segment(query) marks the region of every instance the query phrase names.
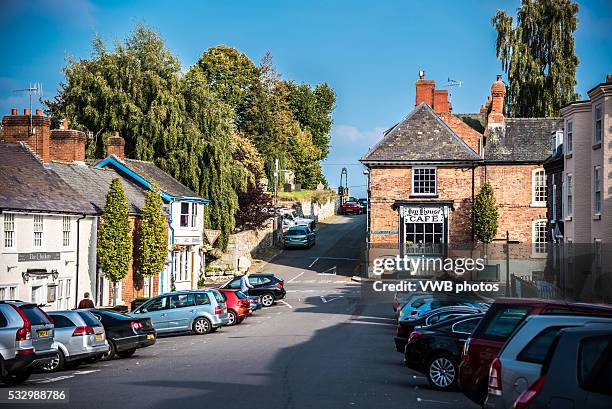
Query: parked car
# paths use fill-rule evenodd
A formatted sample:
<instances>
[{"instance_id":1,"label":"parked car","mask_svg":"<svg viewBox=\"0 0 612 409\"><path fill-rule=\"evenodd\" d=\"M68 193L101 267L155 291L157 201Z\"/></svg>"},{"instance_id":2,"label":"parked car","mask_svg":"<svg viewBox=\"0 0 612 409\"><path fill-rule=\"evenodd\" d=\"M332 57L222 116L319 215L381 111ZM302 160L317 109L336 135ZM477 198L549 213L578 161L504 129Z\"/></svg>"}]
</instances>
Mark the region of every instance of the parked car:
<instances>
[{"instance_id":1,"label":"parked car","mask_svg":"<svg viewBox=\"0 0 612 409\"><path fill-rule=\"evenodd\" d=\"M315 245L316 241L316 235L309 227L305 226L293 226L286 230L283 234L283 245L285 249L297 247L305 248L309 248Z\"/></svg>"},{"instance_id":2,"label":"parked car","mask_svg":"<svg viewBox=\"0 0 612 409\"><path fill-rule=\"evenodd\" d=\"M367 212L368 201L369 200L365 198L361 198L357 201L361 208L363 213Z\"/></svg>"},{"instance_id":3,"label":"parked car","mask_svg":"<svg viewBox=\"0 0 612 409\"><path fill-rule=\"evenodd\" d=\"M57 356L46 364L40 367L45 372L52 372L60 370L66 367L73 368L88 360L96 360L101 358L109 349L103 325L90 311L82 310L72 310L70 311L57 311L49 312L49 315L52 319L55 327L54 336L54 345L58 351Z\"/></svg>"},{"instance_id":4,"label":"parked car","mask_svg":"<svg viewBox=\"0 0 612 409\"><path fill-rule=\"evenodd\" d=\"M248 290L248 296L259 296L264 307L269 307L277 300L283 299L286 295L286 291L284 288L284 281L272 274L258 273L249 275L249 282L254 288ZM240 289L240 283L241 277L235 277L224 284L219 288Z\"/></svg>"},{"instance_id":5,"label":"parked car","mask_svg":"<svg viewBox=\"0 0 612 409\"><path fill-rule=\"evenodd\" d=\"M362 209L359 203L355 201L347 201L342 204L340 208L340 213L344 215L353 214L362 214Z\"/></svg>"},{"instance_id":6,"label":"parked car","mask_svg":"<svg viewBox=\"0 0 612 409\"><path fill-rule=\"evenodd\" d=\"M417 297L430 295L431 293L424 292L420 291L416 291L412 292L396 292L394 295L393 306L393 310L398 314L404 306Z\"/></svg>"},{"instance_id":7,"label":"parked car","mask_svg":"<svg viewBox=\"0 0 612 409\"><path fill-rule=\"evenodd\" d=\"M418 319L412 320L402 320L398 322L397 329L397 333L394 340L395 340L396 350L399 352L404 353L408 338L415 328L419 327L428 326L454 318L467 315L481 313L486 311L487 309L469 306L450 306L448 307L442 307L428 312L422 315Z\"/></svg>"},{"instance_id":8,"label":"parked car","mask_svg":"<svg viewBox=\"0 0 612 409\"><path fill-rule=\"evenodd\" d=\"M44 311L34 304L18 301L0 301L0 379L7 385L17 385L27 380L36 366L43 365L53 359L57 354L57 349L53 347L54 326L51 319Z\"/></svg>"},{"instance_id":9,"label":"parked car","mask_svg":"<svg viewBox=\"0 0 612 409\"><path fill-rule=\"evenodd\" d=\"M263 307L259 296L250 296L252 295L248 296L247 297L250 303L251 309L251 313L262 308Z\"/></svg>"},{"instance_id":10,"label":"parked car","mask_svg":"<svg viewBox=\"0 0 612 409\"><path fill-rule=\"evenodd\" d=\"M547 355L542 367L540 375L517 399L514 404L515 409L583 408L596 409L608 409L612 407L612 327L608 324L588 324L582 327L562 329L552 343L551 350Z\"/></svg>"},{"instance_id":11,"label":"parked car","mask_svg":"<svg viewBox=\"0 0 612 409\"><path fill-rule=\"evenodd\" d=\"M283 208L279 208L278 213L282 216L283 222L283 227L288 228L294 226L306 226L314 231L316 226L315 219L302 216L301 217L295 209Z\"/></svg>"},{"instance_id":12,"label":"parked car","mask_svg":"<svg viewBox=\"0 0 612 409\"><path fill-rule=\"evenodd\" d=\"M224 297L216 289L206 289L202 290L196 290L180 291L162 294L151 299L130 313L134 317L145 317L150 318L154 328L159 333L192 331L196 334L201 335L216 331L220 327L228 324L229 320Z\"/></svg>"},{"instance_id":13,"label":"parked car","mask_svg":"<svg viewBox=\"0 0 612 409\"><path fill-rule=\"evenodd\" d=\"M518 396L531 384L537 379L541 371L542 365L554 339L563 328L576 327L597 323L608 324L612 329L612 318L606 318L586 316L574 316L562 315L558 316L542 315L537 315L526 318L513 333L504 346L498 357L493 360L489 373L488 395L485 404L485 408L498 409L511 409Z\"/></svg>"},{"instance_id":14,"label":"parked car","mask_svg":"<svg viewBox=\"0 0 612 409\"><path fill-rule=\"evenodd\" d=\"M514 330L525 320L527 316L544 314L549 315L588 315L612 317L612 306L606 306L593 304L571 303L563 301L513 298L501 298L496 300L487 312L485 316L466 343L462 356L459 381L464 394L479 405L483 405L487 396L487 389L490 365Z\"/></svg>"},{"instance_id":15,"label":"parked car","mask_svg":"<svg viewBox=\"0 0 612 409\"><path fill-rule=\"evenodd\" d=\"M488 304L479 301L461 297L451 296L444 294L427 294L429 295L418 296L404 306L400 311L398 318L398 322L402 320L416 320L424 314L442 307L457 306L470 306L483 309L488 309Z\"/></svg>"},{"instance_id":16,"label":"parked car","mask_svg":"<svg viewBox=\"0 0 612 409\"><path fill-rule=\"evenodd\" d=\"M240 291L236 289L218 289L225 298L228 314L228 326L232 326L241 322L252 313L250 303L246 295L245 295Z\"/></svg>"},{"instance_id":17,"label":"parked car","mask_svg":"<svg viewBox=\"0 0 612 409\"><path fill-rule=\"evenodd\" d=\"M146 317L138 317L136 318L126 314L110 310L100 309L90 309L89 311L101 322L104 328L109 347L108 352L101 357L107 361L117 356L124 358L131 357L137 349L147 347L155 344L157 335L150 319Z\"/></svg>"},{"instance_id":18,"label":"parked car","mask_svg":"<svg viewBox=\"0 0 612 409\"><path fill-rule=\"evenodd\" d=\"M409 340L405 348L404 361L406 366L426 375L431 387L440 390L449 390L454 388L457 383L461 353L465 342L474 329L483 318L484 314L475 314L457 317L430 326L418 328L410 334Z\"/></svg>"}]
</instances>

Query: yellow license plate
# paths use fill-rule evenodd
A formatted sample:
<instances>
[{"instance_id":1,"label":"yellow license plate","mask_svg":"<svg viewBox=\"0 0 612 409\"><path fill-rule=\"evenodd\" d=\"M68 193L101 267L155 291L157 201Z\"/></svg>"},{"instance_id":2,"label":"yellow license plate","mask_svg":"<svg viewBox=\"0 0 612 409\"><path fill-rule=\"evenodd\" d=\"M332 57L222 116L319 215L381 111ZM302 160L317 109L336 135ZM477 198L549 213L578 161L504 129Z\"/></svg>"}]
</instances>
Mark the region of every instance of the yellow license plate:
<instances>
[{"instance_id":1,"label":"yellow license plate","mask_svg":"<svg viewBox=\"0 0 612 409\"><path fill-rule=\"evenodd\" d=\"M97 342L98 341L102 341L103 339L103 335L101 334L96 334L95 338Z\"/></svg>"},{"instance_id":2,"label":"yellow license plate","mask_svg":"<svg viewBox=\"0 0 612 409\"><path fill-rule=\"evenodd\" d=\"M153 334L148 334L147 336L147 340L155 339L155 335Z\"/></svg>"},{"instance_id":3,"label":"yellow license plate","mask_svg":"<svg viewBox=\"0 0 612 409\"><path fill-rule=\"evenodd\" d=\"M38 332L38 336L41 337L48 337L49 335L49 331L47 330L39 330Z\"/></svg>"}]
</instances>

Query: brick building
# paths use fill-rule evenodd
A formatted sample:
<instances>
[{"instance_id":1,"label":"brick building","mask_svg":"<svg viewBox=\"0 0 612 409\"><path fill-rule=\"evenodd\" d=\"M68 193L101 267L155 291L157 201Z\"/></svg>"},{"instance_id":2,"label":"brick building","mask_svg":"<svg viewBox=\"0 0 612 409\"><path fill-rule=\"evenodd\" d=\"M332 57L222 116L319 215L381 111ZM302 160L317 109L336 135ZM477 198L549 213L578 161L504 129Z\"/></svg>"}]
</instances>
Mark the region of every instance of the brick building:
<instances>
[{"instance_id":1,"label":"brick building","mask_svg":"<svg viewBox=\"0 0 612 409\"><path fill-rule=\"evenodd\" d=\"M449 249L470 248L474 238L472 209L474 198L486 181L493 187L499 208L499 226L496 239L505 239L507 231L511 239L525 244L521 253L513 256L526 259L543 257L546 250L546 181L542 163L549 155L551 133L562 129L563 121L558 118L505 118L503 112L506 88L499 75L491 88L491 95L477 114L453 114L446 90L436 90L434 81L425 79L422 71L416 83L415 108L400 122L385 132L383 137L360 161L369 169L368 192L370 203L368 241L371 247L370 258L377 257L393 251L402 255L429 254L433 256L447 256Z\"/></svg>"}]
</instances>

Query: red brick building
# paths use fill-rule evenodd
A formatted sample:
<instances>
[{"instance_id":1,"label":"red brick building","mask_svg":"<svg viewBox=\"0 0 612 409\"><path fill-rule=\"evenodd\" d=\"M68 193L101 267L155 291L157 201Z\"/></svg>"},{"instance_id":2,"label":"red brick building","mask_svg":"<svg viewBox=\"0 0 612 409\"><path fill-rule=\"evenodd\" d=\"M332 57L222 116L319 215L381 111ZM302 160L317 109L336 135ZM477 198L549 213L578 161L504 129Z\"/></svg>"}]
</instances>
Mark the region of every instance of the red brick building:
<instances>
[{"instance_id":1,"label":"red brick building","mask_svg":"<svg viewBox=\"0 0 612 409\"><path fill-rule=\"evenodd\" d=\"M499 209L499 227L495 238L504 240L507 231L511 239L526 244L530 252L517 257L538 258L545 252L546 234L546 181L542 163L549 155L551 133L561 130L564 122L559 118L505 118L503 112L506 88L499 75L491 88L491 95L477 114L453 114L446 90L436 90L434 81L425 79L422 71L416 83L415 108L400 122L385 132L383 138L360 160L369 170L368 192L370 204L368 240L372 249L371 258L394 249L401 254L417 254L446 255L450 248L468 248L474 242L472 203L485 181L493 186Z\"/></svg>"}]
</instances>

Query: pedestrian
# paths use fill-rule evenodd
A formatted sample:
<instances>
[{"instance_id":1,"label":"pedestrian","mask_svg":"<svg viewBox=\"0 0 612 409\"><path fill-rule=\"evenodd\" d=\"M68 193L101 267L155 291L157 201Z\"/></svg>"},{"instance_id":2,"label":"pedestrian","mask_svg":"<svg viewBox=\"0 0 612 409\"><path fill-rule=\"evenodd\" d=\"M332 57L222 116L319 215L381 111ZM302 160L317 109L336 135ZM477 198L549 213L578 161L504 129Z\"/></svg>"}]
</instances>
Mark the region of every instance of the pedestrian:
<instances>
[{"instance_id":1,"label":"pedestrian","mask_svg":"<svg viewBox=\"0 0 612 409\"><path fill-rule=\"evenodd\" d=\"M241 278L240 283L241 292L248 296L248 289L254 287L250 284L249 279L249 272L248 267L244 274Z\"/></svg>"},{"instance_id":2,"label":"pedestrian","mask_svg":"<svg viewBox=\"0 0 612 409\"><path fill-rule=\"evenodd\" d=\"M88 297L90 297L90 293L89 292L85 292L84 294L84 298L80 301L78 305L78 309L84 309L93 308L95 307L94 302Z\"/></svg>"}]
</instances>

